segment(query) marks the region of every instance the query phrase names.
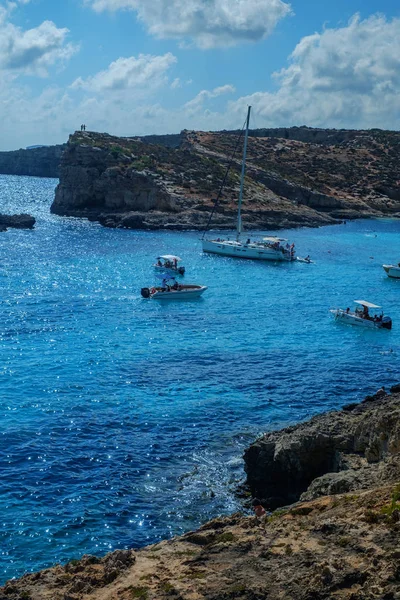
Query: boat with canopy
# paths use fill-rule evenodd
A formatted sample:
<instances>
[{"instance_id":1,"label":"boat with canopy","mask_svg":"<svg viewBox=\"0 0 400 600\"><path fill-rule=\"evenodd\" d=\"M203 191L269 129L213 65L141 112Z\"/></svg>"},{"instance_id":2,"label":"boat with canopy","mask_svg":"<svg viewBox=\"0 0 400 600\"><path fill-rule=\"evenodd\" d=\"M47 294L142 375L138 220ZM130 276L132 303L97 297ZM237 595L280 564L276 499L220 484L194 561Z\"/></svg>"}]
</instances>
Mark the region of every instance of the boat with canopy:
<instances>
[{"instance_id":1,"label":"boat with canopy","mask_svg":"<svg viewBox=\"0 0 400 600\"><path fill-rule=\"evenodd\" d=\"M377 309L381 308L380 306L364 300L355 300L354 303L358 305L353 312L349 308L343 309L339 308L329 310L335 317L335 321L353 325L371 328L386 329L390 330L392 327L392 319L388 316L384 316L382 312L378 314Z\"/></svg>"},{"instance_id":2,"label":"boat with canopy","mask_svg":"<svg viewBox=\"0 0 400 600\"><path fill-rule=\"evenodd\" d=\"M236 222L236 240L222 239L219 237L215 239L205 239L207 228L202 237L202 248L204 252L239 258L276 261L292 261L296 259L294 244L289 245L285 239L274 237L267 237L259 241L248 238L246 242L241 241L242 229L242 223L241 212L243 197L243 192L247 150L249 126L251 107L249 105L245 127L245 133L239 193L237 221ZM213 213L221 194L222 188L215 203ZM213 212L210 217L209 226Z\"/></svg>"},{"instance_id":3,"label":"boat with canopy","mask_svg":"<svg viewBox=\"0 0 400 600\"><path fill-rule=\"evenodd\" d=\"M178 265L179 262L181 262L181 258L177 256L169 254L164 255L157 256L157 262L153 266L156 271L169 273L173 275L184 275L185 271L185 267L182 265Z\"/></svg>"}]
</instances>

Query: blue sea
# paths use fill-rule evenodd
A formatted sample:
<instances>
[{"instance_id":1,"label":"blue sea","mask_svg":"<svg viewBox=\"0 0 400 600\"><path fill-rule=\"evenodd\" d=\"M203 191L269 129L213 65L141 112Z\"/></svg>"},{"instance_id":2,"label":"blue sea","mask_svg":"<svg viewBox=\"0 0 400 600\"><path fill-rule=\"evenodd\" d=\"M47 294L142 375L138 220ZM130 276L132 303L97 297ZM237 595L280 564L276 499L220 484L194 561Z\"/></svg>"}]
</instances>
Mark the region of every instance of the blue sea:
<instances>
[{"instance_id":1,"label":"blue sea","mask_svg":"<svg viewBox=\"0 0 400 600\"><path fill-rule=\"evenodd\" d=\"M198 232L151 232L107 229L91 222L49 215L57 180L0 175L1 213L29 212L38 219L34 230L11 230L0 234L1 325L0 330L0 582L90 553L100 556L116 548L137 547L193 529L208 519L242 508L234 492L244 476L242 452L259 434L359 400L383 385L390 386L400 380L400 281L387 279L381 264L400 260L400 222L393 220L357 221L338 226L277 232L295 242L299 255L310 254L315 264L272 264L203 255ZM140 287L154 284L153 262L157 254L174 253L182 257L187 270L185 281L210 286L201 299L191 302L161 303L140 298ZM394 321L393 331L366 330L335 324L328 310L332 307L348 307L359 297L381 305Z\"/></svg>"}]
</instances>

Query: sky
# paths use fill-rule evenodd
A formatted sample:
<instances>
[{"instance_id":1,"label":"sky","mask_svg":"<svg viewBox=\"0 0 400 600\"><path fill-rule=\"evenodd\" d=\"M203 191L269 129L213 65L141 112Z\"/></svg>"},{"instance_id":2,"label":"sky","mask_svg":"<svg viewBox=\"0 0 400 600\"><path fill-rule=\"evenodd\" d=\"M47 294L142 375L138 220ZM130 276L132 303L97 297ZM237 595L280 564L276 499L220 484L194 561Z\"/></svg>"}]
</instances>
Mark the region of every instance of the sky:
<instances>
[{"instance_id":1,"label":"sky","mask_svg":"<svg viewBox=\"0 0 400 600\"><path fill-rule=\"evenodd\" d=\"M240 128L245 120L248 105L252 106L251 127L309 126L339 128L371 128L400 129L400 0L252 0L0 0L0 150L11 150L32 145L64 143L70 134L85 123L87 129L124 136L177 133L183 129L219 130Z\"/></svg>"}]
</instances>

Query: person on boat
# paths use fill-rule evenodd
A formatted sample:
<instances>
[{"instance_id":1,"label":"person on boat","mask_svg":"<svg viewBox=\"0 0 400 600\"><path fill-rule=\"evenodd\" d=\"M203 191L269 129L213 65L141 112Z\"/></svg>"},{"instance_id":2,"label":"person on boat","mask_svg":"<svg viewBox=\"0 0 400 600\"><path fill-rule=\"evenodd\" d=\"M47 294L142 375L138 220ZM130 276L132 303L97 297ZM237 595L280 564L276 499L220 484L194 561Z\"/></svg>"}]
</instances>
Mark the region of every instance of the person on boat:
<instances>
[{"instance_id":1,"label":"person on boat","mask_svg":"<svg viewBox=\"0 0 400 600\"><path fill-rule=\"evenodd\" d=\"M171 289L175 290L179 290L179 285L177 281L175 281L173 285L172 284Z\"/></svg>"},{"instance_id":2,"label":"person on boat","mask_svg":"<svg viewBox=\"0 0 400 600\"><path fill-rule=\"evenodd\" d=\"M251 243L251 241L249 237L246 242L247 245Z\"/></svg>"},{"instance_id":3,"label":"person on boat","mask_svg":"<svg viewBox=\"0 0 400 600\"><path fill-rule=\"evenodd\" d=\"M157 266L162 267L162 263L160 259L158 259L157 262Z\"/></svg>"},{"instance_id":4,"label":"person on boat","mask_svg":"<svg viewBox=\"0 0 400 600\"><path fill-rule=\"evenodd\" d=\"M304 260L309 263L311 262L310 256L308 255L307 255Z\"/></svg>"},{"instance_id":5,"label":"person on boat","mask_svg":"<svg viewBox=\"0 0 400 600\"><path fill-rule=\"evenodd\" d=\"M173 266L176 270L177 268L177 260L175 257L173 260Z\"/></svg>"},{"instance_id":6,"label":"person on boat","mask_svg":"<svg viewBox=\"0 0 400 600\"><path fill-rule=\"evenodd\" d=\"M362 318L367 319L369 319L369 311L367 306L365 305L363 305Z\"/></svg>"},{"instance_id":7,"label":"person on boat","mask_svg":"<svg viewBox=\"0 0 400 600\"><path fill-rule=\"evenodd\" d=\"M255 514L257 517L262 517L266 515L266 512L264 508L261 503L261 502L258 498L254 498L252 502L252 506Z\"/></svg>"},{"instance_id":8,"label":"person on boat","mask_svg":"<svg viewBox=\"0 0 400 600\"><path fill-rule=\"evenodd\" d=\"M350 310L350 309L348 306L346 309L346 314L349 314Z\"/></svg>"}]
</instances>

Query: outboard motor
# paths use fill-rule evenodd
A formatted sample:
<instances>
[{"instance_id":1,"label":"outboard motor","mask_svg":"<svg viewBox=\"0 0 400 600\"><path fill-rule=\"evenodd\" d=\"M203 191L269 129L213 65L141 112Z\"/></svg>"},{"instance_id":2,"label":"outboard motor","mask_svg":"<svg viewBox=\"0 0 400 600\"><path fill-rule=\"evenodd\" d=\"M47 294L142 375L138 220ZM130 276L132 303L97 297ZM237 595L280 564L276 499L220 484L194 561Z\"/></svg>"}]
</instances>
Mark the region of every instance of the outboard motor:
<instances>
[{"instance_id":1,"label":"outboard motor","mask_svg":"<svg viewBox=\"0 0 400 600\"><path fill-rule=\"evenodd\" d=\"M381 327L386 329L391 330L392 328L392 320L390 317L386 316L384 316L381 323Z\"/></svg>"},{"instance_id":2,"label":"outboard motor","mask_svg":"<svg viewBox=\"0 0 400 600\"><path fill-rule=\"evenodd\" d=\"M150 289L147 287L143 288L141 288L141 294L143 298L150 298Z\"/></svg>"},{"instance_id":3,"label":"outboard motor","mask_svg":"<svg viewBox=\"0 0 400 600\"><path fill-rule=\"evenodd\" d=\"M180 266L179 268L178 266L178 272L180 275L184 275L185 271L185 267L184 266Z\"/></svg>"}]
</instances>

